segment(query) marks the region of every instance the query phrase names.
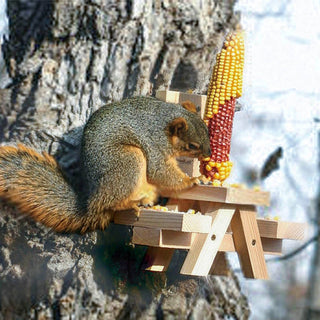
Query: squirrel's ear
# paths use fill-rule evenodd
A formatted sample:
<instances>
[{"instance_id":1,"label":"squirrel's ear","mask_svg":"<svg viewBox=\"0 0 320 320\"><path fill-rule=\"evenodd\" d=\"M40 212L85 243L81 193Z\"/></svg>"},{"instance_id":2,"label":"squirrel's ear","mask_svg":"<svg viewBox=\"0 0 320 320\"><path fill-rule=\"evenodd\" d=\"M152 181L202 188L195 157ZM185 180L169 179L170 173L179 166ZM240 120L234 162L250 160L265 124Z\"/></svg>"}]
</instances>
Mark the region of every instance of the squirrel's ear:
<instances>
[{"instance_id":1,"label":"squirrel's ear","mask_svg":"<svg viewBox=\"0 0 320 320\"><path fill-rule=\"evenodd\" d=\"M184 101L180 103L185 109L191 112L196 113L197 113L196 107L195 104L188 100L189 101Z\"/></svg>"},{"instance_id":2,"label":"squirrel's ear","mask_svg":"<svg viewBox=\"0 0 320 320\"><path fill-rule=\"evenodd\" d=\"M169 125L169 131L171 136L179 136L184 132L186 131L188 127L187 124L186 120L184 118L180 117L173 120Z\"/></svg>"}]
</instances>

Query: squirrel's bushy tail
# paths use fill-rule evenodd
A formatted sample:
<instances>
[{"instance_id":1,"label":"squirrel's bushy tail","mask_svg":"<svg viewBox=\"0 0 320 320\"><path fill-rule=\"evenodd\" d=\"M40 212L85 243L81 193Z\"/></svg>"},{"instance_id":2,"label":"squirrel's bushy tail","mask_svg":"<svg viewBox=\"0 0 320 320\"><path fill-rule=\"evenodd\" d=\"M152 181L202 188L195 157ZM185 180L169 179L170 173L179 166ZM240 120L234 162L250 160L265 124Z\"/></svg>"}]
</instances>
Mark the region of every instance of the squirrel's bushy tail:
<instances>
[{"instance_id":1,"label":"squirrel's bushy tail","mask_svg":"<svg viewBox=\"0 0 320 320\"><path fill-rule=\"evenodd\" d=\"M18 147L4 146L0 148L0 198L15 204L20 211L29 215L36 220L57 231L64 232L83 232L96 227L91 221L87 221L88 217L84 214L83 209L79 204L76 194L63 175L56 161L53 157L46 153L39 154L33 150L22 145L18 145Z\"/></svg>"}]
</instances>

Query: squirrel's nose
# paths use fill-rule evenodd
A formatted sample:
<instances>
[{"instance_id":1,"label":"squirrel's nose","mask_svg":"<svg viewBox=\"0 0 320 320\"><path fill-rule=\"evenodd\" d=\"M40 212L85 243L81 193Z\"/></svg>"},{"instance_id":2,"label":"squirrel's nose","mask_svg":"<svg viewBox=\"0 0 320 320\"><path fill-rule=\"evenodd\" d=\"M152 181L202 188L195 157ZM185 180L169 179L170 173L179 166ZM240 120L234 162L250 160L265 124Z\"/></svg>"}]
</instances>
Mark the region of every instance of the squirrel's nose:
<instances>
[{"instance_id":1,"label":"squirrel's nose","mask_svg":"<svg viewBox=\"0 0 320 320\"><path fill-rule=\"evenodd\" d=\"M210 146L204 146L203 149L203 157L210 157L212 152L211 153L211 149Z\"/></svg>"}]
</instances>

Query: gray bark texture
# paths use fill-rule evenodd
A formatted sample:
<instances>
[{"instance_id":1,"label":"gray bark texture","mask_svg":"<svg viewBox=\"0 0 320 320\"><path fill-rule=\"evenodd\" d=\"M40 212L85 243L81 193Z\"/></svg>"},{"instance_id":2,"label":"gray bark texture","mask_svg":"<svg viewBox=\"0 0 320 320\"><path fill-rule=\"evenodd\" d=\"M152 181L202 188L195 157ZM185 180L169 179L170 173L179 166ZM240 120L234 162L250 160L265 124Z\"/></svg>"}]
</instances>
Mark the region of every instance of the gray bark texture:
<instances>
[{"instance_id":1,"label":"gray bark texture","mask_svg":"<svg viewBox=\"0 0 320 320\"><path fill-rule=\"evenodd\" d=\"M235 28L239 18L234 12L234 0L161 1L157 0L138 1L94 0L51 1L39 0L11 0L7 3L10 37L3 45L2 50L11 81L10 85L0 91L0 144L23 143L39 151L46 151L54 155L68 176L77 184L79 142L83 126L92 113L104 104L130 96L154 94L158 88L193 89L201 94L205 92L216 52L220 47L226 32ZM103 232L93 232L82 236L56 233L22 215L12 206L1 201L0 206L0 319L208 319L248 319L249 310L246 298L241 292L236 277L219 277L197 278L178 276L184 252L177 252L167 274L154 274L141 271L141 264L146 248L130 246L130 229L123 226L112 225Z\"/></svg>"},{"instance_id":2,"label":"gray bark texture","mask_svg":"<svg viewBox=\"0 0 320 320\"><path fill-rule=\"evenodd\" d=\"M318 193L316 201L316 216L314 220L316 225L317 237L314 250L310 271L309 285L308 292L306 298L306 304L304 312L304 316L306 320L315 320L319 319L320 315L320 182L318 188ZM318 132L318 168L320 172L320 132Z\"/></svg>"}]
</instances>

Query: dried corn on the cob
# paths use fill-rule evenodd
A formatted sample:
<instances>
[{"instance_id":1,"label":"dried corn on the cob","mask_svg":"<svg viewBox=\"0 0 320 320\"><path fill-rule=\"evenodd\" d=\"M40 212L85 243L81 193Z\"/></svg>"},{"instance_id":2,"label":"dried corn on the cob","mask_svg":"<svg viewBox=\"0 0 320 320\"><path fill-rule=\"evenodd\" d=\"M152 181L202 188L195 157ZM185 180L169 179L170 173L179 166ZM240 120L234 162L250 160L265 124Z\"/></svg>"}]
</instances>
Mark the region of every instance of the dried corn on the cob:
<instances>
[{"instance_id":1,"label":"dried corn on the cob","mask_svg":"<svg viewBox=\"0 0 320 320\"><path fill-rule=\"evenodd\" d=\"M229 175L232 167L232 163L229 159L231 136L236 99L242 95L242 84L244 61L244 43L243 34L240 30L239 32L229 34L226 38L224 45L221 51L217 56L215 65L213 71L208 90L206 106L204 118L207 124L209 131L212 154L210 158L205 159L201 162L200 171L216 185L220 185Z\"/></svg>"}]
</instances>

